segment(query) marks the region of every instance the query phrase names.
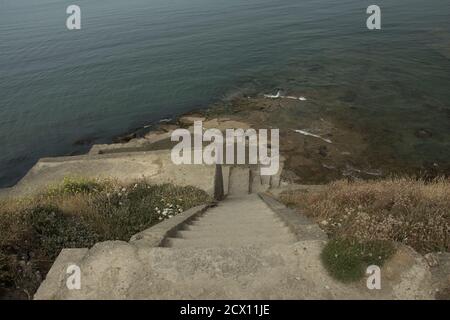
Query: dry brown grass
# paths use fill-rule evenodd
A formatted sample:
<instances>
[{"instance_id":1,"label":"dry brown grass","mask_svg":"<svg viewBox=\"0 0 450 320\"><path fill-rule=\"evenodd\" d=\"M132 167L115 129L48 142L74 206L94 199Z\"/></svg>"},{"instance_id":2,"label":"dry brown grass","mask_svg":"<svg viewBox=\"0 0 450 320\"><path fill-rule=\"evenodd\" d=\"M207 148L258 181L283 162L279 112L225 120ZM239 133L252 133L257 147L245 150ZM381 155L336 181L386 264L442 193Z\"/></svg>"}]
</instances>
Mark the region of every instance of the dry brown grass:
<instances>
[{"instance_id":1,"label":"dry brown grass","mask_svg":"<svg viewBox=\"0 0 450 320\"><path fill-rule=\"evenodd\" d=\"M294 192L284 193L279 197L285 204L308 208L304 212L314 218L331 237L340 238L355 238L361 240L389 240L403 243L412 247L422 253L438 251L450 251L450 180L443 178L428 182L411 178L394 178L374 181L358 181L354 182L338 181L328 184L322 193L308 193Z\"/></svg>"}]
</instances>

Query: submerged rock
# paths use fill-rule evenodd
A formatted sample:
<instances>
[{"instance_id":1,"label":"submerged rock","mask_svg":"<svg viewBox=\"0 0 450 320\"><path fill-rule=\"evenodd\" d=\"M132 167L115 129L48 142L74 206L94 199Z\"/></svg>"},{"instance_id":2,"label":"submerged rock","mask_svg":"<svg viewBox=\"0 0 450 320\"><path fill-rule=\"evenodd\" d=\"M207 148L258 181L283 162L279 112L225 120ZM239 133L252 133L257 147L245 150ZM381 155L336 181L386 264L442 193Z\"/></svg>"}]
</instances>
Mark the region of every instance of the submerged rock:
<instances>
[{"instance_id":1,"label":"submerged rock","mask_svg":"<svg viewBox=\"0 0 450 320\"><path fill-rule=\"evenodd\" d=\"M339 98L341 101L346 102L354 102L356 100L357 96L356 92L349 90L348 90L340 97Z\"/></svg>"},{"instance_id":2,"label":"submerged rock","mask_svg":"<svg viewBox=\"0 0 450 320\"><path fill-rule=\"evenodd\" d=\"M321 157L326 157L328 154L328 148L325 146L323 145L319 147L319 152L318 150L319 155L323 156Z\"/></svg>"},{"instance_id":3,"label":"submerged rock","mask_svg":"<svg viewBox=\"0 0 450 320\"><path fill-rule=\"evenodd\" d=\"M415 136L419 138L430 138L432 137L432 133L431 131L427 129L422 128L420 129L415 132Z\"/></svg>"},{"instance_id":4,"label":"submerged rock","mask_svg":"<svg viewBox=\"0 0 450 320\"><path fill-rule=\"evenodd\" d=\"M126 143L133 139L137 138L137 133L135 132L129 134L117 137L114 139L113 140L114 143Z\"/></svg>"},{"instance_id":5,"label":"submerged rock","mask_svg":"<svg viewBox=\"0 0 450 320\"><path fill-rule=\"evenodd\" d=\"M195 121L205 121L205 117L199 116L182 116L184 117L180 117L179 120L178 120L181 125L188 126L193 125Z\"/></svg>"},{"instance_id":6,"label":"submerged rock","mask_svg":"<svg viewBox=\"0 0 450 320\"><path fill-rule=\"evenodd\" d=\"M87 138L83 138L76 140L73 144L73 145L78 146L84 146L93 144L94 142L97 138L95 137L85 137Z\"/></svg>"}]
</instances>

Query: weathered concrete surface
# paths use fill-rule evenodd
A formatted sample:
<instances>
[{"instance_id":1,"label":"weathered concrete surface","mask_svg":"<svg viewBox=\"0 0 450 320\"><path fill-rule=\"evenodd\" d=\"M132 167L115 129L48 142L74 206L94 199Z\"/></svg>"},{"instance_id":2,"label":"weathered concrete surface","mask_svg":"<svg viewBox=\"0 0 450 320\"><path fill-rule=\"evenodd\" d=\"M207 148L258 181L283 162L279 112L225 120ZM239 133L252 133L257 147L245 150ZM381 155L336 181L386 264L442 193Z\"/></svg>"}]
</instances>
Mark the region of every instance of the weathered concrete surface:
<instances>
[{"instance_id":1,"label":"weathered concrete surface","mask_svg":"<svg viewBox=\"0 0 450 320\"><path fill-rule=\"evenodd\" d=\"M250 190L250 171L249 167L245 166L233 166L230 171L229 190L229 196L239 196L249 194Z\"/></svg>"},{"instance_id":2,"label":"weathered concrete surface","mask_svg":"<svg viewBox=\"0 0 450 320\"><path fill-rule=\"evenodd\" d=\"M223 187L224 191L224 196L227 196L229 192L229 188L230 172L230 166L222 165Z\"/></svg>"},{"instance_id":3,"label":"weathered concrete surface","mask_svg":"<svg viewBox=\"0 0 450 320\"><path fill-rule=\"evenodd\" d=\"M79 266L83 258L88 252L87 247L82 249L63 249L55 261L51 269L48 273L44 282L40 286L38 290L35 295L35 297L42 297L42 299L55 299L56 288L66 287L66 283L68 275L67 271L70 265L75 265Z\"/></svg>"},{"instance_id":4,"label":"weathered concrete surface","mask_svg":"<svg viewBox=\"0 0 450 320\"><path fill-rule=\"evenodd\" d=\"M185 228L187 230L178 232L175 236L168 239L166 243L167 246L179 248L194 247L230 247L256 245L269 246L279 243L283 243L287 244L295 242L295 237L267 205L255 194L251 194L227 199L219 203L218 206L210 209L203 215L197 219L190 222Z\"/></svg>"},{"instance_id":5,"label":"weathered concrete surface","mask_svg":"<svg viewBox=\"0 0 450 320\"><path fill-rule=\"evenodd\" d=\"M317 226L300 214L288 209L274 199L263 196L264 202L257 194L248 194L250 185L250 169L246 167L232 167L229 178L229 197L204 213L204 207L195 208L132 237L131 242L111 241L96 244L91 250L64 251L55 263L46 279L36 294L34 299L433 299L435 290L429 268L423 257L403 246L382 270L382 290L367 290L366 279L351 285L342 284L330 277L322 264L320 256L327 239ZM81 290L69 290L66 285L68 263L75 263L81 269ZM153 247L157 245L168 247Z\"/></svg>"},{"instance_id":6,"label":"weathered concrete surface","mask_svg":"<svg viewBox=\"0 0 450 320\"><path fill-rule=\"evenodd\" d=\"M267 182L260 174L261 170L259 166L251 166L250 169L250 192L253 193L265 192L266 191L271 187L270 182L268 184Z\"/></svg>"},{"instance_id":7,"label":"weathered concrete surface","mask_svg":"<svg viewBox=\"0 0 450 320\"><path fill-rule=\"evenodd\" d=\"M436 288L433 284L430 269L424 258L410 247L402 245L399 245L397 251L392 258L385 263L382 272L383 277L381 293L386 292L391 292L398 299L434 299Z\"/></svg>"},{"instance_id":8,"label":"weathered concrete surface","mask_svg":"<svg viewBox=\"0 0 450 320\"><path fill-rule=\"evenodd\" d=\"M60 281L58 289L51 291L40 289L36 295L35 299L423 299L432 297L424 291L427 287L411 287L411 284L424 282L424 275L416 272L397 278L391 284L389 279L382 279L383 289L379 291L366 289L364 282L351 285L344 285L330 278L321 263L319 257L324 241L305 241L291 244L278 244L268 247L256 246L196 248L150 248L138 247L125 242L107 242L98 244L87 253L79 264L81 271L81 290L68 290L64 281ZM409 278L413 274L421 278Z\"/></svg>"},{"instance_id":9,"label":"weathered concrete surface","mask_svg":"<svg viewBox=\"0 0 450 320\"><path fill-rule=\"evenodd\" d=\"M9 190L6 194L21 196L35 193L52 184L61 182L65 176L96 178L113 178L124 183L128 183L138 179L144 178L151 183L171 183L182 186L195 186L213 195L214 185L215 166L197 165L176 165L172 162L169 149L158 151L93 155L88 155L68 157L48 158L41 159L18 184Z\"/></svg>"},{"instance_id":10,"label":"weathered concrete surface","mask_svg":"<svg viewBox=\"0 0 450 320\"><path fill-rule=\"evenodd\" d=\"M432 282L436 290L436 298L444 300L450 300L450 253L446 252L441 252L437 253L432 253L427 255L425 259L426 259L431 271L432 277Z\"/></svg>"},{"instance_id":11,"label":"weathered concrete surface","mask_svg":"<svg viewBox=\"0 0 450 320\"><path fill-rule=\"evenodd\" d=\"M130 239L130 242L138 246L154 247L161 246L166 238L172 236L177 232L179 227L186 223L188 223L192 220L205 212L209 205L201 205L190 209L180 214L175 216L170 219L167 219L159 223L154 226L135 235Z\"/></svg>"},{"instance_id":12,"label":"weathered concrete surface","mask_svg":"<svg viewBox=\"0 0 450 320\"><path fill-rule=\"evenodd\" d=\"M327 236L325 232L321 230L319 226L311 220L306 217L306 215L300 214L292 209L288 208L273 198L265 194L260 194L261 199L272 209L287 226L290 230L296 237L297 241L310 240L327 240Z\"/></svg>"},{"instance_id":13,"label":"weathered concrete surface","mask_svg":"<svg viewBox=\"0 0 450 320\"><path fill-rule=\"evenodd\" d=\"M67 257L60 257L36 295L35 299L432 299L434 293L429 269L421 256L403 247L382 269L382 290L368 290L364 280L351 285L342 284L329 276L321 263L320 254L326 241L316 240L297 241L285 226L261 199L254 194L229 198L196 219L190 219L187 226L173 235L179 238L168 238L169 248L148 246L155 243L145 243L145 231L142 238L138 236L130 242L111 241L97 244L87 252L80 250L81 259L72 259L81 268L81 290L69 290L65 284ZM173 220L168 222L172 228L178 222Z\"/></svg>"}]
</instances>

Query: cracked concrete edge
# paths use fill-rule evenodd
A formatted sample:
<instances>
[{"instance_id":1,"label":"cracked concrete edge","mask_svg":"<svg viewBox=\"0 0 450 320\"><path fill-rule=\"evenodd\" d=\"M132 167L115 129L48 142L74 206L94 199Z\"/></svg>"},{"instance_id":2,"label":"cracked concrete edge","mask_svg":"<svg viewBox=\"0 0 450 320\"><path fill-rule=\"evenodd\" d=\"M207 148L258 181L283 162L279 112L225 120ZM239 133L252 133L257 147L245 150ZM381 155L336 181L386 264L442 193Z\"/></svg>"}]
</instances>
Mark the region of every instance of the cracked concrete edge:
<instances>
[{"instance_id":1,"label":"cracked concrete edge","mask_svg":"<svg viewBox=\"0 0 450 320\"><path fill-rule=\"evenodd\" d=\"M150 228L138 233L131 237L130 243L137 246L156 247L163 246L165 239L169 237L174 235L179 229L183 225L194 219L205 212L213 204L209 203L209 204L200 205L187 210L182 213L171 218L163 221Z\"/></svg>"},{"instance_id":2,"label":"cracked concrete edge","mask_svg":"<svg viewBox=\"0 0 450 320\"><path fill-rule=\"evenodd\" d=\"M170 160L170 154L171 150L164 149L162 150L136 151L117 153L95 154L88 154L90 153L80 155L72 156L48 157L40 158L37 163L55 163L75 161L85 160L108 159L123 158L135 156L152 155L166 155Z\"/></svg>"},{"instance_id":3,"label":"cracked concrete edge","mask_svg":"<svg viewBox=\"0 0 450 320\"><path fill-rule=\"evenodd\" d=\"M42 282L34 296L34 300L51 300L55 299L58 291L57 289L64 286L64 282L67 281L68 270L69 266L74 265L79 265L81 261L85 256L89 250L88 248L81 248L77 249L63 249L55 260L44 281Z\"/></svg>"},{"instance_id":4,"label":"cracked concrete edge","mask_svg":"<svg viewBox=\"0 0 450 320\"><path fill-rule=\"evenodd\" d=\"M292 209L288 208L283 204L267 194L263 193L258 193L259 197L263 200L270 209L277 214L280 218L287 226L290 230L296 237L298 241L311 240L320 240L327 241L328 237L324 231L314 222L303 214L299 213Z\"/></svg>"}]
</instances>

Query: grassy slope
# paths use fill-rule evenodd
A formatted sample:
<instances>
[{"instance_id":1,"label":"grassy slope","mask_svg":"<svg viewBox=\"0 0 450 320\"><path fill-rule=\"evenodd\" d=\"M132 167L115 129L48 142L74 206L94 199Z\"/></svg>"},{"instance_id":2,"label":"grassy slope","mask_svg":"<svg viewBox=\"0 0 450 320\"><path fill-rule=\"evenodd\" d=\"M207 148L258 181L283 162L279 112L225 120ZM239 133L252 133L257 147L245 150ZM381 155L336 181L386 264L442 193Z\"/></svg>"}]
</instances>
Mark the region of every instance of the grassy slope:
<instances>
[{"instance_id":1,"label":"grassy slope","mask_svg":"<svg viewBox=\"0 0 450 320\"><path fill-rule=\"evenodd\" d=\"M287 205L302 208L304 212L314 219L328 234L332 240L328 244L322 254L322 259L329 272L335 277L344 281L357 280L363 276L364 268L371 264L381 265L394 252L392 243L399 242L410 246L422 254L439 251L450 251L450 180L440 179L429 182L408 178L399 178L371 181L359 181L355 182L339 181L329 184L322 192L311 193L295 191L283 193L279 198Z\"/></svg>"},{"instance_id":2,"label":"grassy slope","mask_svg":"<svg viewBox=\"0 0 450 320\"><path fill-rule=\"evenodd\" d=\"M112 240L129 240L131 236L161 221L197 205L210 201L209 197L204 191L191 187L178 187L171 185L151 185L142 180L130 185L124 185L111 181L93 181L81 179L67 179L60 185L52 187L45 193L29 199L16 199L0 202L0 298L30 298L37 288L62 248L71 248L89 247L99 241Z\"/></svg>"}]
</instances>

